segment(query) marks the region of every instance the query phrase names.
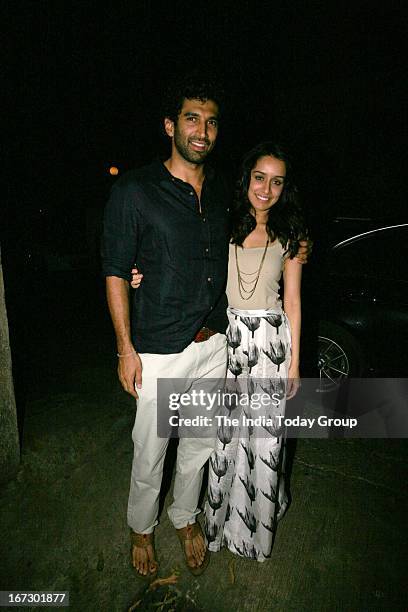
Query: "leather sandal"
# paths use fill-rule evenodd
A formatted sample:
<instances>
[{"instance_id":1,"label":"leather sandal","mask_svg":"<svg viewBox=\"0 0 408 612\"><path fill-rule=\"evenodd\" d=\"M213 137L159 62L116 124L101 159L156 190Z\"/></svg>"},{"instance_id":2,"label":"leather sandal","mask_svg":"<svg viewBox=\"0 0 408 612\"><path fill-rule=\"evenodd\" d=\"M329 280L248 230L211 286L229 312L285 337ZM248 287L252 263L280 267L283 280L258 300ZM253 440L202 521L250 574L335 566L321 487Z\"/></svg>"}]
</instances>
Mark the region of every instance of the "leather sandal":
<instances>
[{"instance_id":1,"label":"leather sandal","mask_svg":"<svg viewBox=\"0 0 408 612\"><path fill-rule=\"evenodd\" d=\"M190 524L185 527L180 529L175 529L180 542L184 556L186 565L190 572L195 576L200 575L204 572L208 565L210 558L208 549L206 549L205 556L203 562L198 566L191 566L188 561L189 561L186 551L186 542L190 541L192 547L192 541L196 536L201 535L205 544L205 538L200 525L197 521L196 523ZM191 556L194 558L194 555Z\"/></svg>"},{"instance_id":2,"label":"leather sandal","mask_svg":"<svg viewBox=\"0 0 408 612\"><path fill-rule=\"evenodd\" d=\"M146 534L140 534L135 532L131 529L131 562L136 571L138 576L145 579L151 579L157 576L158 569L159 565L156 559L156 553L154 543L154 533ZM133 559L133 552L134 548L139 548L144 549L147 558L147 562L148 570L147 574L143 574L135 567ZM150 545L153 551L154 560L150 560L147 549Z\"/></svg>"}]
</instances>

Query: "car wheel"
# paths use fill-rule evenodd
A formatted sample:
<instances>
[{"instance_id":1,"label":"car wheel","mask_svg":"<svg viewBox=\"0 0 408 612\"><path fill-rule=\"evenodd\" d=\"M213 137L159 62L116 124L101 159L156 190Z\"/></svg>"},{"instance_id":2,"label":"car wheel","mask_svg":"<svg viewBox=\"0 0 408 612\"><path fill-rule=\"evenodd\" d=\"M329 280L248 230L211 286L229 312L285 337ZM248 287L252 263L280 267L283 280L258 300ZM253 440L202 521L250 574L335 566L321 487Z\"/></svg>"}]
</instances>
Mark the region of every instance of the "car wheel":
<instances>
[{"instance_id":1,"label":"car wheel","mask_svg":"<svg viewBox=\"0 0 408 612\"><path fill-rule=\"evenodd\" d=\"M357 377L361 376L364 370L364 357L361 349L358 344L350 334L342 328L327 322L319 323L318 350L319 392L327 392L335 390L344 379L348 377Z\"/></svg>"}]
</instances>

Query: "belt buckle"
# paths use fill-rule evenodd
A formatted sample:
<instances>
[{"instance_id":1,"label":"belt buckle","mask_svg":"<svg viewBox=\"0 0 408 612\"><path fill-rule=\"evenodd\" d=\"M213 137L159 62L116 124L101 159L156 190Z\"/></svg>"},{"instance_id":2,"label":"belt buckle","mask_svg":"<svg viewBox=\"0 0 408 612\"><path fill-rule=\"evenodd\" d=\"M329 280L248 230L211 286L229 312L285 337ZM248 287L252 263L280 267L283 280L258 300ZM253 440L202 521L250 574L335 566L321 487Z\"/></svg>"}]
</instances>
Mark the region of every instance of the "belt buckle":
<instances>
[{"instance_id":1,"label":"belt buckle","mask_svg":"<svg viewBox=\"0 0 408 612\"><path fill-rule=\"evenodd\" d=\"M210 338L212 334L210 328L203 326L197 333L194 339L195 342L202 342L206 341Z\"/></svg>"}]
</instances>

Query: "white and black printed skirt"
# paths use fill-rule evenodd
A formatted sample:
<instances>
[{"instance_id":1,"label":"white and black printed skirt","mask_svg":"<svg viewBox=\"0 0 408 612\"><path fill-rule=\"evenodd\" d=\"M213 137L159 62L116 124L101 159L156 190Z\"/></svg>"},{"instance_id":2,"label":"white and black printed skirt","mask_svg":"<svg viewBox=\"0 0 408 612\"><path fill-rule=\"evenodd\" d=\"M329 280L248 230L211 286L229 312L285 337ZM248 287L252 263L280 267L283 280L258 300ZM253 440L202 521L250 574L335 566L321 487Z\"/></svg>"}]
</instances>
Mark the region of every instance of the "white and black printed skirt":
<instances>
[{"instance_id":1,"label":"white and black printed skirt","mask_svg":"<svg viewBox=\"0 0 408 612\"><path fill-rule=\"evenodd\" d=\"M270 557L277 523L285 511L288 502L285 487L284 467L285 463L285 441L282 437L284 429L279 418L284 416L286 381L291 355L291 342L289 322L283 310L242 310L228 308L229 327L227 331L228 353L228 371L225 397L219 418L215 449L210 458L208 496L205 508L206 534L210 550L216 552L223 546L243 557L264 561Z\"/></svg>"}]
</instances>

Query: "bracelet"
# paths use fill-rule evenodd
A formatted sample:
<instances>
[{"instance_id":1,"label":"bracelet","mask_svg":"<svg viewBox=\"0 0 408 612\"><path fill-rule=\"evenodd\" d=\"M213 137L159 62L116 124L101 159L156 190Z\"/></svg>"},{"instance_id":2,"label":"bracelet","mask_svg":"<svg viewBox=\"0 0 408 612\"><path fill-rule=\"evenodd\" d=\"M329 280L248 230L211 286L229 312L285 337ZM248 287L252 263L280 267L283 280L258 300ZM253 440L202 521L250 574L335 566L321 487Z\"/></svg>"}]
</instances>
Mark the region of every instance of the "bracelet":
<instances>
[{"instance_id":1,"label":"bracelet","mask_svg":"<svg viewBox=\"0 0 408 612\"><path fill-rule=\"evenodd\" d=\"M136 355L137 354L135 350L132 351L128 353L124 354L117 353L117 356L118 358L125 357L132 355Z\"/></svg>"}]
</instances>

